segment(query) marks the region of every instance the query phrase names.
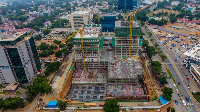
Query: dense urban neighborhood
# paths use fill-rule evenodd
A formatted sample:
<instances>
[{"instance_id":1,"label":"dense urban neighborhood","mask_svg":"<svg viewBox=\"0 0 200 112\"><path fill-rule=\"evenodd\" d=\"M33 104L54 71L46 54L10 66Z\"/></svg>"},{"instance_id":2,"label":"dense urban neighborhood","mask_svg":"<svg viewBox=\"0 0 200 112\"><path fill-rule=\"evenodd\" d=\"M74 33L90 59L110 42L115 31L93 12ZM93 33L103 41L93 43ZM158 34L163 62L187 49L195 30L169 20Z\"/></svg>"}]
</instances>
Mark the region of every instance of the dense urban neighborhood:
<instances>
[{"instance_id":1,"label":"dense urban neighborhood","mask_svg":"<svg viewBox=\"0 0 200 112\"><path fill-rule=\"evenodd\" d=\"M5 112L53 112L57 111L70 112L185 112L189 111L194 112L200 112L200 17L200 0L0 0L0 111Z\"/></svg>"}]
</instances>

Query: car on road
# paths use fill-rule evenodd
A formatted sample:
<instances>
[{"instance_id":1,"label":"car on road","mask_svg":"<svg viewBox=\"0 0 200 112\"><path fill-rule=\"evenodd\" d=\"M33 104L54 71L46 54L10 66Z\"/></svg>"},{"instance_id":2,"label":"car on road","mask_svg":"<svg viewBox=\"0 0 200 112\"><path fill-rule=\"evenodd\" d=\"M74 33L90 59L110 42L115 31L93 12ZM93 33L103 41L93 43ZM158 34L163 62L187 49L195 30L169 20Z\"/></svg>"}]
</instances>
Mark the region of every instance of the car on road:
<instances>
[{"instance_id":1,"label":"car on road","mask_svg":"<svg viewBox=\"0 0 200 112\"><path fill-rule=\"evenodd\" d=\"M187 109L185 110L190 111L188 107L185 108Z\"/></svg>"},{"instance_id":2,"label":"car on road","mask_svg":"<svg viewBox=\"0 0 200 112\"><path fill-rule=\"evenodd\" d=\"M178 105L178 101L176 100L175 99L175 104Z\"/></svg>"},{"instance_id":3,"label":"car on road","mask_svg":"<svg viewBox=\"0 0 200 112\"><path fill-rule=\"evenodd\" d=\"M185 98L188 103L189 101L189 100L186 96Z\"/></svg>"},{"instance_id":4,"label":"car on road","mask_svg":"<svg viewBox=\"0 0 200 112\"><path fill-rule=\"evenodd\" d=\"M180 82L176 83L179 85L180 85Z\"/></svg>"},{"instance_id":5,"label":"car on road","mask_svg":"<svg viewBox=\"0 0 200 112\"><path fill-rule=\"evenodd\" d=\"M186 76L187 76L187 74L183 74Z\"/></svg>"},{"instance_id":6,"label":"car on road","mask_svg":"<svg viewBox=\"0 0 200 112\"><path fill-rule=\"evenodd\" d=\"M178 96L181 97L180 93L178 93Z\"/></svg>"}]
</instances>

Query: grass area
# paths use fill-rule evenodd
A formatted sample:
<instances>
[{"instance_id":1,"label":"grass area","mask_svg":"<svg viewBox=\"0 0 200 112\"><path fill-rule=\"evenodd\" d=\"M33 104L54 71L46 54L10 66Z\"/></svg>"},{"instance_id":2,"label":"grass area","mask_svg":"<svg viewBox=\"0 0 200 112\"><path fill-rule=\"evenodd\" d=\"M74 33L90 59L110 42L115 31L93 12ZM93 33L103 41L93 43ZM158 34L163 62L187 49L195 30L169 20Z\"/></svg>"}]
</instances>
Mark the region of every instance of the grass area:
<instances>
[{"instance_id":1,"label":"grass area","mask_svg":"<svg viewBox=\"0 0 200 112\"><path fill-rule=\"evenodd\" d=\"M4 94L4 90L3 92L0 92L0 94Z\"/></svg>"},{"instance_id":2,"label":"grass area","mask_svg":"<svg viewBox=\"0 0 200 112\"><path fill-rule=\"evenodd\" d=\"M22 95L22 93L18 91L16 91L16 95Z\"/></svg>"},{"instance_id":3,"label":"grass area","mask_svg":"<svg viewBox=\"0 0 200 112\"><path fill-rule=\"evenodd\" d=\"M149 17L153 15L153 11L152 11L148 13L147 16Z\"/></svg>"},{"instance_id":4,"label":"grass area","mask_svg":"<svg viewBox=\"0 0 200 112\"><path fill-rule=\"evenodd\" d=\"M194 98L200 103L200 92L196 92L198 93L193 93Z\"/></svg>"}]
</instances>

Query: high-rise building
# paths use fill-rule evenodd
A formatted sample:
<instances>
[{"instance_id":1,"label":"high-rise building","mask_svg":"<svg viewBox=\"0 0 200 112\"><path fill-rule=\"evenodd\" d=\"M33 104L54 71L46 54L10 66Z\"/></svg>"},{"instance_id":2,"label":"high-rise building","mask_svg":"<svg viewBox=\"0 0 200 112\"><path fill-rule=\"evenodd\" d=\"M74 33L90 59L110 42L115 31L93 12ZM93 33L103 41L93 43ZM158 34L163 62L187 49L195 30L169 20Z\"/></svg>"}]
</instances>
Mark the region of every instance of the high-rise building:
<instances>
[{"instance_id":1,"label":"high-rise building","mask_svg":"<svg viewBox=\"0 0 200 112\"><path fill-rule=\"evenodd\" d=\"M140 0L133 0L133 6L137 8L140 8Z\"/></svg>"},{"instance_id":2,"label":"high-rise building","mask_svg":"<svg viewBox=\"0 0 200 112\"><path fill-rule=\"evenodd\" d=\"M83 25L87 24L91 24L91 21L93 17L90 11L78 11L76 12L75 12L70 15L70 19L72 30L74 31L78 29Z\"/></svg>"},{"instance_id":3,"label":"high-rise building","mask_svg":"<svg viewBox=\"0 0 200 112\"><path fill-rule=\"evenodd\" d=\"M114 32L116 18L116 14L110 13L106 13L108 14L102 14L100 17L100 22L102 26L102 32Z\"/></svg>"},{"instance_id":4,"label":"high-rise building","mask_svg":"<svg viewBox=\"0 0 200 112\"><path fill-rule=\"evenodd\" d=\"M118 10L125 9L132 10L133 8L133 4L132 0L119 0L118 3Z\"/></svg>"},{"instance_id":5,"label":"high-rise building","mask_svg":"<svg viewBox=\"0 0 200 112\"><path fill-rule=\"evenodd\" d=\"M39 71L41 67L40 63L39 58L36 47L33 37L24 37L24 35L23 35L19 37L9 37L1 36L0 45L0 83L12 83L16 82L23 83L30 83L33 79L35 75Z\"/></svg>"}]
</instances>

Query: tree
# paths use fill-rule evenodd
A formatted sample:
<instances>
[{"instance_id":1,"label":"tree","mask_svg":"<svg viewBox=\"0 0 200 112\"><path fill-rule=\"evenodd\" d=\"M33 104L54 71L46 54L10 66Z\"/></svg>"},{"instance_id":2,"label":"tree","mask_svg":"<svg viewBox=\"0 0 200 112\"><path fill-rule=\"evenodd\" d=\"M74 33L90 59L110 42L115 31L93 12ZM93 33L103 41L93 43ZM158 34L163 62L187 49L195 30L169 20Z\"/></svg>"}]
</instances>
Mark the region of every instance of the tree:
<instances>
[{"instance_id":1,"label":"tree","mask_svg":"<svg viewBox=\"0 0 200 112\"><path fill-rule=\"evenodd\" d=\"M43 37L39 34L40 35L37 35L33 38L36 40L41 40L42 38Z\"/></svg>"},{"instance_id":2,"label":"tree","mask_svg":"<svg viewBox=\"0 0 200 112\"><path fill-rule=\"evenodd\" d=\"M39 31L39 29L40 31L39 26L34 26L34 30Z\"/></svg>"},{"instance_id":3,"label":"tree","mask_svg":"<svg viewBox=\"0 0 200 112\"><path fill-rule=\"evenodd\" d=\"M56 45L55 45L51 44L49 47L49 49L55 50L59 47Z\"/></svg>"},{"instance_id":4,"label":"tree","mask_svg":"<svg viewBox=\"0 0 200 112\"><path fill-rule=\"evenodd\" d=\"M66 108L66 102L64 101L59 100L58 103L58 109L59 107L61 111L64 111Z\"/></svg>"},{"instance_id":5,"label":"tree","mask_svg":"<svg viewBox=\"0 0 200 112\"><path fill-rule=\"evenodd\" d=\"M152 46L147 46L146 49L147 54L150 59L153 57L151 56L153 56L158 53L156 52L154 47Z\"/></svg>"},{"instance_id":6,"label":"tree","mask_svg":"<svg viewBox=\"0 0 200 112\"><path fill-rule=\"evenodd\" d=\"M36 77L38 78L34 79L33 86L36 92L39 93L43 94L44 93L49 93L52 89L50 85L48 83L45 77Z\"/></svg>"},{"instance_id":7,"label":"tree","mask_svg":"<svg viewBox=\"0 0 200 112\"><path fill-rule=\"evenodd\" d=\"M169 19L170 17L170 22L173 23L175 23L177 20L177 18L175 14L170 14Z\"/></svg>"},{"instance_id":8,"label":"tree","mask_svg":"<svg viewBox=\"0 0 200 112\"><path fill-rule=\"evenodd\" d=\"M152 70L155 75L159 75L162 71L162 65L161 67L162 64L158 61L151 61L151 64Z\"/></svg>"},{"instance_id":9,"label":"tree","mask_svg":"<svg viewBox=\"0 0 200 112\"><path fill-rule=\"evenodd\" d=\"M163 94L163 96L166 100L171 101L172 93L173 93L173 89L168 87L164 87Z\"/></svg>"},{"instance_id":10,"label":"tree","mask_svg":"<svg viewBox=\"0 0 200 112\"><path fill-rule=\"evenodd\" d=\"M63 51L59 50L55 52L55 57L58 57L62 56L62 52Z\"/></svg>"},{"instance_id":11,"label":"tree","mask_svg":"<svg viewBox=\"0 0 200 112\"><path fill-rule=\"evenodd\" d=\"M106 111L104 112L118 112L119 111L119 107L118 102L116 99L109 99L111 100L107 100L105 103L104 107L102 108Z\"/></svg>"},{"instance_id":12,"label":"tree","mask_svg":"<svg viewBox=\"0 0 200 112\"><path fill-rule=\"evenodd\" d=\"M9 109L14 110L18 108L19 107L23 108L25 105L25 103L23 99L19 97L13 97L15 98L8 97L10 98L7 98L3 101L1 98L1 104L0 104L2 108L3 111Z\"/></svg>"},{"instance_id":13,"label":"tree","mask_svg":"<svg viewBox=\"0 0 200 112\"><path fill-rule=\"evenodd\" d=\"M140 22L143 27L145 24L145 23L146 22L142 21Z\"/></svg>"},{"instance_id":14,"label":"tree","mask_svg":"<svg viewBox=\"0 0 200 112\"><path fill-rule=\"evenodd\" d=\"M145 47L149 46L149 44L148 40L144 40L143 43L143 47Z\"/></svg>"},{"instance_id":15,"label":"tree","mask_svg":"<svg viewBox=\"0 0 200 112\"><path fill-rule=\"evenodd\" d=\"M167 58L164 54L160 54L162 61L163 61Z\"/></svg>"},{"instance_id":16,"label":"tree","mask_svg":"<svg viewBox=\"0 0 200 112\"><path fill-rule=\"evenodd\" d=\"M44 50L48 49L48 45L45 43L41 43L37 48L40 50Z\"/></svg>"},{"instance_id":17,"label":"tree","mask_svg":"<svg viewBox=\"0 0 200 112\"><path fill-rule=\"evenodd\" d=\"M42 31L44 35L48 35L49 34L51 30L45 29L47 30L44 30Z\"/></svg>"},{"instance_id":18,"label":"tree","mask_svg":"<svg viewBox=\"0 0 200 112\"><path fill-rule=\"evenodd\" d=\"M167 110L167 112L170 112L171 109L171 112L175 112L175 109L172 107L168 107Z\"/></svg>"},{"instance_id":19,"label":"tree","mask_svg":"<svg viewBox=\"0 0 200 112\"><path fill-rule=\"evenodd\" d=\"M53 42L58 45L62 44L61 43L61 41L55 40Z\"/></svg>"}]
</instances>

